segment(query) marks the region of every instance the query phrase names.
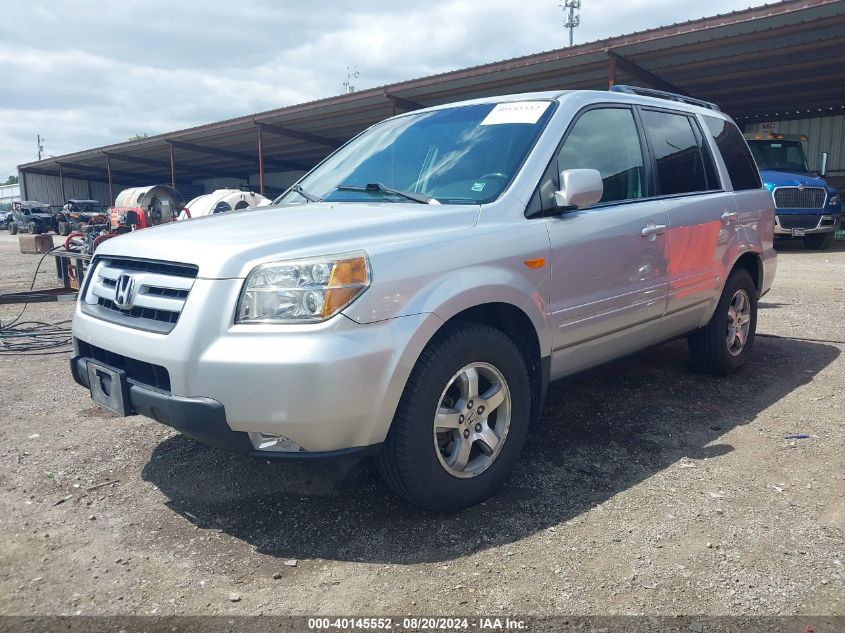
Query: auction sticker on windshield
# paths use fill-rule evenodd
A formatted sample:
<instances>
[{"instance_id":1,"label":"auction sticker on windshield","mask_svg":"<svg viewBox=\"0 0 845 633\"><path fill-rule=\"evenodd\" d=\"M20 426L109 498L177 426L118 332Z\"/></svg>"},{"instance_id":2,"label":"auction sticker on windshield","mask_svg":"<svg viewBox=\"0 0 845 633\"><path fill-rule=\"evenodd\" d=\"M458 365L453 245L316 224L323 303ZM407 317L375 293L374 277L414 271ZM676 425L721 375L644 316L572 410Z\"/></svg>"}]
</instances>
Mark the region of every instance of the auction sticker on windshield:
<instances>
[{"instance_id":1,"label":"auction sticker on windshield","mask_svg":"<svg viewBox=\"0 0 845 633\"><path fill-rule=\"evenodd\" d=\"M481 125L512 124L535 124L547 109L551 103L546 101L521 101L523 102L502 103L496 105L480 124Z\"/></svg>"}]
</instances>

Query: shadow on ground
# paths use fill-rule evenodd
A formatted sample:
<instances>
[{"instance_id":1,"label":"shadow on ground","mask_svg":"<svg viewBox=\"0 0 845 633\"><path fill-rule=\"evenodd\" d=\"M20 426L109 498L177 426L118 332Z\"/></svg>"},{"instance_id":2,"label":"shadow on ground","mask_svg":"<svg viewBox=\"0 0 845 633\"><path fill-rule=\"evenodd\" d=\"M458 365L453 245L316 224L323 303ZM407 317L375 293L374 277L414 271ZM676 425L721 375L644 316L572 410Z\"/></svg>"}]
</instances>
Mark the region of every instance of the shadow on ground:
<instances>
[{"instance_id":1,"label":"shadow on ground","mask_svg":"<svg viewBox=\"0 0 845 633\"><path fill-rule=\"evenodd\" d=\"M841 353L833 346L792 340L760 338L745 370L728 379L690 373L685 342L677 341L552 384L541 424L530 436L520 463L507 485L486 504L449 517L420 511L393 496L367 464L333 468L269 463L212 449L179 435L161 443L143 469L143 478L155 484L169 498L168 506L203 528L219 529L254 546L261 553L284 558L319 558L381 563L409 563L445 561L479 550L514 542L579 515L681 459L717 459L734 449L718 440L728 430L752 421L760 412L809 381Z\"/></svg>"},{"instance_id":2,"label":"shadow on ground","mask_svg":"<svg viewBox=\"0 0 845 633\"><path fill-rule=\"evenodd\" d=\"M845 252L845 241L841 240L835 240L829 249L822 251L807 249L802 238L781 238L775 240L774 247L779 252L805 252L809 254L822 254L830 252Z\"/></svg>"}]
</instances>

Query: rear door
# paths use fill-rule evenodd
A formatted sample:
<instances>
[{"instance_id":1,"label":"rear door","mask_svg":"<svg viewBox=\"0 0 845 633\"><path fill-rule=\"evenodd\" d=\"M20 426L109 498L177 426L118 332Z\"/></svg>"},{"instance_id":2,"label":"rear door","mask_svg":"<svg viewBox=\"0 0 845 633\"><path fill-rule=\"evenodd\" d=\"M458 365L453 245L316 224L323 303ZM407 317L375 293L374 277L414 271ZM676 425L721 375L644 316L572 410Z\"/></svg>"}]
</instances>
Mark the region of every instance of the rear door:
<instances>
[{"instance_id":1,"label":"rear door","mask_svg":"<svg viewBox=\"0 0 845 633\"><path fill-rule=\"evenodd\" d=\"M728 237L727 227L736 221L736 203L732 193L724 190L710 149L696 117L692 114L665 109L641 107L640 113L648 142L655 161L655 177L658 194L666 206L669 226L668 285L666 312L658 334L658 339L667 339L698 327L712 311L714 302L718 300L724 274L722 256Z\"/></svg>"},{"instance_id":2,"label":"rear door","mask_svg":"<svg viewBox=\"0 0 845 633\"><path fill-rule=\"evenodd\" d=\"M566 169L589 168L598 170L602 174L604 193L601 202L590 208L572 211L546 218L551 244L552 273L550 299L555 328L552 373L558 377L647 346L652 342L665 307L667 242L665 231L668 220L663 203L653 196L648 158L634 107L614 104L594 106L580 113L570 127L540 189L540 196L546 205L553 205L553 191L559 188L559 172Z\"/></svg>"}]
</instances>

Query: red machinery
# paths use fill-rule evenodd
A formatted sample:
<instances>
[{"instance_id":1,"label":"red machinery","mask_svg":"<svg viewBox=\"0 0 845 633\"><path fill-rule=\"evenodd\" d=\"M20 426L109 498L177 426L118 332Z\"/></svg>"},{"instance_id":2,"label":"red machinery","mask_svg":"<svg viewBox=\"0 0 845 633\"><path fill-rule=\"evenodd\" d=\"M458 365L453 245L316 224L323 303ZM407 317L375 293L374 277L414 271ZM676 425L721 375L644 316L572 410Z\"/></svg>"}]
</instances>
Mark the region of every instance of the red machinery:
<instances>
[{"instance_id":1,"label":"red machinery","mask_svg":"<svg viewBox=\"0 0 845 633\"><path fill-rule=\"evenodd\" d=\"M65 242L65 250L91 255L103 241L121 234L175 221L184 206L184 202L180 193L175 188L165 185L157 185L146 187L136 187L123 190L118 195L113 206L108 209L108 216L100 215L79 226L79 230L69 234Z\"/></svg>"}]
</instances>

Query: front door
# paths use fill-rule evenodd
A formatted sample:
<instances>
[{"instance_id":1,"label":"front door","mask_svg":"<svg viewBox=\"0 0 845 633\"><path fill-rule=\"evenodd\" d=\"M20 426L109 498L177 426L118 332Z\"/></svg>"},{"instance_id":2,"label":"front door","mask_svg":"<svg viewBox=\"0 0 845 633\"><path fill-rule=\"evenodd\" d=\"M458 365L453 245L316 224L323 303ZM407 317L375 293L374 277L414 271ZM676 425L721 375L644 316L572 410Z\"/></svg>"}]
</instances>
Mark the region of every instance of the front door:
<instances>
[{"instance_id":1,"label":"front door","mask_svg":"<svg viewBox=\"0 0 845 633\"><path fill-rule=\"evenodd\" d=\"M668 219L664 204L653 196L642 137L633 108L608 105L590 108L580 114L568 133L558 154L556 164L548 173L557 175L564 169L589 168L598 170L603 178L604 192L601 201L592 207L546 218L551 244L552 274L550 300L555 328L551 375L558 377L642 348L652 343L665 308L667 288ZM541 184L541 197L555 189L547 182Z\"/></svg>"}]
</instances>

